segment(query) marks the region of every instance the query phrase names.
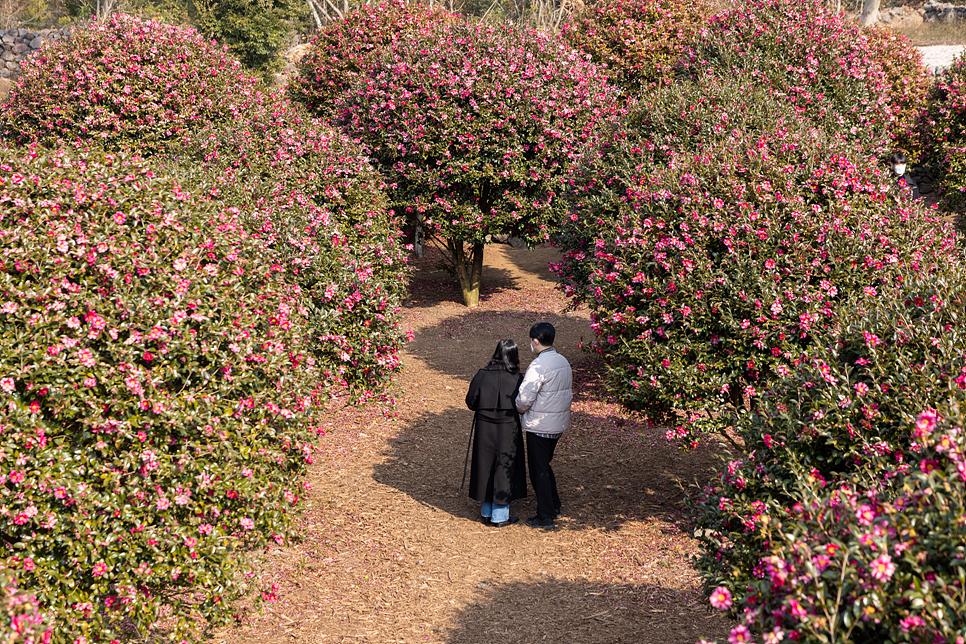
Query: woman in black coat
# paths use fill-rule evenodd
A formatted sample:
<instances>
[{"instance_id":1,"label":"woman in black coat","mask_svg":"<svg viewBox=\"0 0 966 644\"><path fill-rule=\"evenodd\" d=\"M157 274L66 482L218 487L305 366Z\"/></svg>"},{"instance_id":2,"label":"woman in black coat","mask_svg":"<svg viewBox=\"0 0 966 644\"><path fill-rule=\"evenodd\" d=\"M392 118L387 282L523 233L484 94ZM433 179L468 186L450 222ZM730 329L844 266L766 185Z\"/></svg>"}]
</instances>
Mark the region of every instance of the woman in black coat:
<instances>
[{"instance_id":1,"label":"woman in black coat","mask_svg":"<svg viewBox=\"0 0 966 644\"><path fill-rule=\"evenodd\" d=\"M474 419L475 433L473 444L469 497L481 502L481 515L489 519L488 524L495 527L513 525L519 518L509 516L510 501L527 497L527 492L522 431L515 401L523 376L519 369L518 347L513 340L505 339L499 342L488 366L478 371L471 383L466 398L467 407L476 412Z\"/></svg>"}]
</instances>

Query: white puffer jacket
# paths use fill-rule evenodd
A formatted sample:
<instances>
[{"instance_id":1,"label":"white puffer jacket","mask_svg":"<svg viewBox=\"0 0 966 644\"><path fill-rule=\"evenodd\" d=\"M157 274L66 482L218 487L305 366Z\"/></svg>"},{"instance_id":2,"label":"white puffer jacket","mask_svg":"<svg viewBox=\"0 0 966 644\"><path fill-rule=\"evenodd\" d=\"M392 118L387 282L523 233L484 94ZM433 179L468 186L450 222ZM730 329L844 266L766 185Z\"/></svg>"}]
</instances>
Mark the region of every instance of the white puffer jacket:
<instances>
[{"instance_id":1,"label":"white puffer jacket","mask_svg":"<svg viewBox=\"0 0 966 644\"><path fill-rule=\"evenodd\" d=\"M568 360L551 347L541 352L528 367L515 402L518 411L522 413L522 427L526 431L544 434L559 434L569 428L570 424L572 393L572 370Z\"/></svg>"}]
</instances>

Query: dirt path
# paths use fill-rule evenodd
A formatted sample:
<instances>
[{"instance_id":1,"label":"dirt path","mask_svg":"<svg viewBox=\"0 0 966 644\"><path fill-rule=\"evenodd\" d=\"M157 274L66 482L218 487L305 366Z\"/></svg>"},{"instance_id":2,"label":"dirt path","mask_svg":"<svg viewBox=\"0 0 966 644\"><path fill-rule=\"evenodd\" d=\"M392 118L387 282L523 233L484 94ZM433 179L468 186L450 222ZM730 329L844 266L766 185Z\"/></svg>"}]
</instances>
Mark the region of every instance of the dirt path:
<instances>
[{"instance_id":1,"label":"dirt path","mask_svg":"<svg viewBox=\"0 0 966 644\"><path fill-rule=\"evenodd\" d=\"M463 644L510 642L692 644L701 638L726 640L728 624L701 601L697 577L687 561L695 547L680 519L681 483L705 475L709 454L681 454L666 445L662 429L643 427L604 399L597 377L599 363L577 346L591 337L587 312L562 314L565 302L555 290L546 265L557 257L552 249L524 250L488 246L482 303L474 312L462 307L446 273L436 269L430 257L420 262L407 307L407 321L416 336L405 352L396 417L389 419L370 409L332 415L308 480L313 486L304 522L305 540L294 548L267 553L263 564L280 587L279 600L246 625L217 635L215 643L341 642ZM498 339L509 336L525 347L528 328L542 318L558 327L557 347L575 367L574 427L560 443L554 462L564 508L556 531L535 531L521 524L495 530L478 521L478 505L459 491L471 414L462 402L471 376L488 360ZM535 513L532 497L512 504L512 514L524 518Z\"/></svg>"}]
</instances>

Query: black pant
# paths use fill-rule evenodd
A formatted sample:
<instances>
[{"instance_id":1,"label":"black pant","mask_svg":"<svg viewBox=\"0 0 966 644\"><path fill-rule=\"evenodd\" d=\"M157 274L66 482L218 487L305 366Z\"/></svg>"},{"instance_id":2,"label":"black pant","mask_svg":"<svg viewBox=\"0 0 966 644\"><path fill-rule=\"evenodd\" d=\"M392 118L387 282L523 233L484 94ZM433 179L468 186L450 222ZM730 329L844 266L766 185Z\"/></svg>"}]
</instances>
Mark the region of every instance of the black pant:
<instances>
[{"instance_id":1,"label":"black pant","mask_svg":"<svg viewBox=\"0 0 966 644\"><path fill-rule=\"evenodd\" d=\"M530 480L533 487L537 501L537 517L541 520L551 520L560 512L561 504L558 493L554 474L550 463L553 457L559 437L549 438L540 437L530 432L526 432L526 442Z\"/></svg>"}]
</instances>

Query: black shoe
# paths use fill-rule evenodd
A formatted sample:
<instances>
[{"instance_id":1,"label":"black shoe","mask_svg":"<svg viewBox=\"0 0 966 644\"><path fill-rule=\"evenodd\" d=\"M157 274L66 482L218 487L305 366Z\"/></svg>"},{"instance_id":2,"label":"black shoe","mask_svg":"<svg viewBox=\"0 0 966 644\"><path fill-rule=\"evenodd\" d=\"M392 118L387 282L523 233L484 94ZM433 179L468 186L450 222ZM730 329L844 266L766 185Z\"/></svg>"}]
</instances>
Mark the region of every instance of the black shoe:
<instances>
[{"instance_id":1,"label":"black shoe","mask_svg":"<svg viewBox=\"0 0 966 644\"><path fill-rule=\"evenodd\" d=\"M489 525L496 528L503 527L515 524L519 522L519 518L514 516L510 516L507 521L499 522L493 522L491 519L488 524Z\"/></svg>"},{"instance_id":2,"label":"black shoe","mask_svg":"<svg viewBox=\"0 0 966 644\"><path fill-rule=\"evenodd\" d=\"M555 528L555 524L553 519L541 519L535 516L526 520L526 525L532 528L545 529L549 530Z\"/></svg>"}]
</instances>

